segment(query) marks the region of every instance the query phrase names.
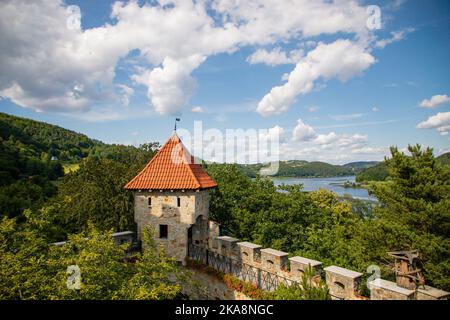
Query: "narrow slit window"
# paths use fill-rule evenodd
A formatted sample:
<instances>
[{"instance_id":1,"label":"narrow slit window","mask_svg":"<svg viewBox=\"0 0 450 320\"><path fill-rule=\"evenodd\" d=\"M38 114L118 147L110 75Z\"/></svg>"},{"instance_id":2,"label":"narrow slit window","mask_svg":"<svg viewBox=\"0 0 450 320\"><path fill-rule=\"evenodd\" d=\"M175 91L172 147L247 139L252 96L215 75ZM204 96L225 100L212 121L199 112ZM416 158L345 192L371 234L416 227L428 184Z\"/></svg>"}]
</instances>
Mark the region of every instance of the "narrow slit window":
<instances>
[{"instance_id":1,"label":"narrow slit window","mask_svg":"<svg viewBox=\"0 0 450 320\"><path fill-rule=\"evenodd\" d=\"M181 198L179 197L177 197L177 207L181 207Z\"/></svg>"},{"instance_id":2,"label":"narrow slit window","mask_svg":"<svg viewBox=\"0 0 450 320\"><path fill-rule=\"evenodd\" d=\"M163 239L167 239L168 237L168 225L161 225L163 224L159 225L159 238Z\"/></svg>"},{"instance_id":3,"label":"narrow slit window","mask_svg":"<svg viewBox=\"0 0 450 320\"><path fill-rule=\"evenodd\" d=\"M148 197L148 206L151 207L152 203L152 198L150 197Z\"/></svg>"}]
</instances>

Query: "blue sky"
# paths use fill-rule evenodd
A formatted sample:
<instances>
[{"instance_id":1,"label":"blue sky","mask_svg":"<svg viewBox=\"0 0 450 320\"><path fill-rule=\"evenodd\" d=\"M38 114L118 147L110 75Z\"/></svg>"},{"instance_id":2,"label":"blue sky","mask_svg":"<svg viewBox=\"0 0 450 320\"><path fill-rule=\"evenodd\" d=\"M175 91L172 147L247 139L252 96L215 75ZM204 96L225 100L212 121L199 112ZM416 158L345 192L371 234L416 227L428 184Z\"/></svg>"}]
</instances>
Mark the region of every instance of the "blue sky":
<instances>
[{"instance_id":1,"label":"blue sky","mask_svg":"<svg viewBox=\"0 0 450 320\"><path fill-rule=\"evenodd\" d=\"M433 147L436 154L450 150L450 82L450 3L446 1L388 1L319 3L300 0L294 8L264 1L266 9L256 13L246 3L232 8L227 0L212 2L204 1L194 7L176 1L171 4L139 1L120 5L107 1L44 1L31 10L27 1L7 1L0 5L0 12L2 34L8 35L0 39L0 96L0 111L56 124L107 142L137 144L148 141L164 142L171 133L175 116L181 116L181 127L192 130L195 121L200 120L205 128L216 128L223 131L232 128L278 128L282 135L282 157L288 159L319 160L342 164L353 160L381 160L392 144L404 149L410 142ZM378 5L381 11L381 29L370 30L364 25L367 18L363 16L368 5ZM67 7L71 5L79 6L81 15L81 26L67 30ZM343 22L332 20L341 13L346 17ZM274 21L267 11L279 15Z\"/></svg>"}]
</instances>

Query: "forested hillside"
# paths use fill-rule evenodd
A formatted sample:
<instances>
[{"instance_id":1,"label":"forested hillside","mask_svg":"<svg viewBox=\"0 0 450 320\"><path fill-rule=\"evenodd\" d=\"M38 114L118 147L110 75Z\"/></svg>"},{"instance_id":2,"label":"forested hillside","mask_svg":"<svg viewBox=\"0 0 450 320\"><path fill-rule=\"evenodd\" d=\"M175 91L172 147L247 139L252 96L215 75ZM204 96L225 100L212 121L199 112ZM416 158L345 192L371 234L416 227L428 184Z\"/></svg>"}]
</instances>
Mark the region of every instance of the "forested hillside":
<instances>
[{"instance_id":1,"label":"forested hillside","mask_svg":"<svg viewBox=\"0 0 450 320\"><path fill-rule=\"evenodd\" d=\"M67 162L76 161L87 156L94 146L102 146L105 144L100 141L88 138L86 135L62 128L58 126L32 120L9 115L4 113L0 113L0 137L3 141L12 140L14 144L22 146L22 152L26 151L27 155L33 156L42 160L48 160L52 157L56 157L61 161Z\"/></svg>"},{"instance_id":2,"label":"forested hillside","mask_svg":"<svg viewBox=\"0 0 450 320\"><path fill-rule=\"evenodd\" d=\"M384 181L389 175L388 169L385 163L386 162L381 162L376 165L372 167L370 167L359 172L356 176L356 181L358 182L373 181Z\"/></svg>"},{"instance_id":3,"label":"forested hillside","mask_svg":"<svg viewBox=\"0 0 450 320\"><path fill-rule=\"evenodd\" d=\"M65 192L73 179L64 178L63 164L76 163L86 170L91 166L92 161L97 161L96 169L109 160L109 167L103 166L104 173L98 173L98 177L91 176L97 183L108 177L115 167L122 165L123 172L117 172L117 176L127 177L127 171L143 165L148 161L158 145L154 143L143 145L139 148L120 145L109 145L72 131L53 125L0 113L0 216L17 217L24 219L22 214L25 209L38 210L52 198L58 196L58 188L61 189L59 196ZM71 191L73 195L81 191L82 183L78 180L78 185ZM72 178L85 173L83 169L79 173L70 174ZM102 185L97 192L106 188Z\"/></svg>"},{"instance_id":4,"label":"forested hillside","mask_svg":"<svg viewBox=\"0 0 450 320\"><path fill-rule=\"evenodd\" d=\"M310 162L302 160L292 160L288 161L280 161L278 172L273 176L280 177L296 177L311 178L324 177L345 176L354 174L353 170L344 166L330 164L323 162ZM251 165L239 165L239 168L250 177L255 177L259 174L259 170L264 166L261 164L253 164Z\"/></svg>"},{"instance_id":5,"label":"forested hillside","mask_svg":"<svg viewBox=\"0 0 450 320\"><path fill-rule=\"evenodd\" d=\"M384 161L372 166L367 168L357 173L356 180L357 182L378 181L385 181L389 176L389 171L387 166ZM445 153L437 157L436 156L436 161L444 165L450 165L450 151L449 153Z\"/></svg>"},{"instance_id":6,"label":"forested hillside","mask_svg":"<svg viewBox=\"0 0 450 320\"><path fill-rule=\"evenodd\" d=\"M408 148L412 156L408 156L394 148L391 149L392 157L384 164L391 174L389 183L375 185L373 191L379 202L370 215L363 213L361 208L349 202L338 198L336 194L323 189L305 194L299 185L283 187L286 192L276 192L277 189L269 179L250 179L233 165L209 165L207 170L218 183L218 189L211 191L211 218L223 225L230 235L237 237L242 241L248 241L294 254L321 261L326 265L337 265L357 270L367 276L367 266L372 265L380 266L384 278L395 279L389 264L388 251L419 249L421 256L425 278L429 284L446 290L450 290L450 241L448 237L450 230L450 167L442 165L434 156L431 149L423 149L419 146L412 146Z\"/></svg>"},{"instance_id":7,"label":"forested hillside","mask_svg":"<svg viewBox=\"0 0 450 320\"><path fill-rule=\"evenodd\" d=\"M364 169L366 169L374 166L378 164L380 162L376 161L359 161L357 162L351 162L343 165L344 167L352 169L353 172L356 173Z\"/></svg>"},{"instance_id":8,"label":"forested hillside","mask_svg":"<svg viewBox=\"0 0 450 320\"><path fill-rule=\"evenodd\" d=\"M445 153L437 157L436 159L443 164L448 165L450 165L450 152L446 152L448 153Z\"/></svg>"},{"instance_id":9,"label":"forested hillside","mask_svg":"<svg viewBox=\"0 0 450 320\"><path fill-rule=\"evenodd\" d=\"M26 130L28 120L12 117L11 124L6 123L9 116L2 115L0 210L0 299L157 299L176 298L181 292L180 282L173 283L173 274L184 276L177 266L154 248L136 256L136 264L125 264L120 262L124 250L111 243L111 231L135 230L132 194L122 188L152 158L159 146L156 142L138 147L105 144L61 128L53 128L68 139L67 144L82 151L78 170L64 175L60 160L49 160L49 147L64 152L63 142L52 142L51 133L42 134ZM369 214L358 203L350 202L326 190L303 192L301 185L283 186L284 192L280 192L271 180L262 178L250 179L241 166L205 164L206 169L219 185L210 192L210 217L222 225L222 231L238 238L320 261L327 265L337 265L366 273L367 267L374 264L380 266L383 278L394 279L386 252L390 251L418 249L421 253L425 278L428 284L446 290L450 290L450 243L448 237L450 230L450 167L441 163L446 156L435 158L431 149L423 149L419 146L410 146L411 157L392 147L391 158L382 163L390 174L388 182L374 185L372 191L380 201ZM83 269L83 288L78 292L67 290L65 281L67 264L79 264ZM316 165L326 174L346 173L322 163L310 163L303 161L290 161L280 167L283 174L301 170ZM68 239L72 242L70 246L56 247L47 244ZM32 122L29 126L51 131L54 126Z\"/></svg>"}]
</instances>

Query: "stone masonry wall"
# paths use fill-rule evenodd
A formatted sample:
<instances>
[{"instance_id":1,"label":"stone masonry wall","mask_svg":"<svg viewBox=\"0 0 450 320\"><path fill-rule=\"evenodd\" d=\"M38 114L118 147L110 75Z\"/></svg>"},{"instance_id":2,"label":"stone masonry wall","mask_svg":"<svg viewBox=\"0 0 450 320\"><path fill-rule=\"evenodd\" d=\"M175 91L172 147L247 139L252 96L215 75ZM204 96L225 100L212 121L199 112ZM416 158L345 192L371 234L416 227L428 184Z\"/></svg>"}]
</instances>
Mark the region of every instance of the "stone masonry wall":
<instances>
[{"instance_id":1,"label":"stone masonry wall","mask_svg":"<svg viewBox=\"0 0 450 320\"><path fill-rule=\"evenodd\" d=\"M325 273L325 282L329 288L332 299L349 300L355 300L368 299L361 296L360 291L361 279L363 274L358 272L337 266L329 266L323 269L323 264L319 261L297 256L290 258L288 253L269 248L264 249L259 245L248 242L240 242L238 239L226 236L219 236L218 232L218 228L210 229L210 245L208 249L214 252L244 264L248 267L263 270L279 277L280 281L284 283L300 282L302 276L307 268L311 266L316 275L313 279L313 283L318 281L323 273ZM447 299L450 293L434 288L427 286L413 290L408 290L400 287L394 282L380 279L376 279L368 283L369 290L371 291L371 299L376 300L402 300L417 299L421 300L428 299ZM216 234L211 234L214 229Z\"/></svg>"},{"instance_id":2,"label":"stone masonry wall","mask_svg":"<svg viewBox=\"0 0 450 320\"><path fill-rule=\"evenodd\" d=\"M134 192L135 220L137 224L138 234L138 239L141 239L141 234L144 227L149 226L153 227L155 232L154 239L158 245L164 247L168 255L175 258L183 264L187 255L188 239L188 230L192 225L192 239L198 245L205 245L208 241L208 220L209 200L207 191L158 191L154 190L150 191ZM167 225L168 233L167 238L160 238L159 233L159 225ZM177 198L180 198L180 206L178 207ZM151 196L151 206L148 201Z\"/></svg>"},{"instance_id":3,"label":"stone masonry wall","mask_svg":"<svg viewBox=\"0 0 450 320\"><path fill-rule=\"evenodd\" d=\"M216 276L207 274L201 271L193 269L189 269L193 274L190 280L195 284L193 285L191 284L187 286L183 287L183 293L187 294L190 299L205 300L251 300L251 298L242 293L232 289L228 288L225 283L217 278Z\"/></svg>"}]
</instances>

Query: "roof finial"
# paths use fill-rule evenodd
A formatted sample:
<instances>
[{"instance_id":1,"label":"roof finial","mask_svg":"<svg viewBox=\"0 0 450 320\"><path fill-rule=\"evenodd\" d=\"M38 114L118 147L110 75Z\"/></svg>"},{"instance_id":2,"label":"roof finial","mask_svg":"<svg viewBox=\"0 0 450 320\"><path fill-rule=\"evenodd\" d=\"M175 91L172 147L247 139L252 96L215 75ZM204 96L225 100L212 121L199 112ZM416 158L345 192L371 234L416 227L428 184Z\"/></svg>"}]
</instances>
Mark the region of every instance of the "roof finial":
<instances>
[{"instance_id":1,"label":"roof finial","mask_svg":"<svg viewBox=\"0 0 450 320\"><path fill-rule=\"evenodd\" d=\"M175 118L175 122L174 131L175 133L177 129L177 122L181 121L180 120L180 118Z\"/></svg>"}]
</instances>

